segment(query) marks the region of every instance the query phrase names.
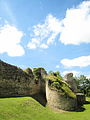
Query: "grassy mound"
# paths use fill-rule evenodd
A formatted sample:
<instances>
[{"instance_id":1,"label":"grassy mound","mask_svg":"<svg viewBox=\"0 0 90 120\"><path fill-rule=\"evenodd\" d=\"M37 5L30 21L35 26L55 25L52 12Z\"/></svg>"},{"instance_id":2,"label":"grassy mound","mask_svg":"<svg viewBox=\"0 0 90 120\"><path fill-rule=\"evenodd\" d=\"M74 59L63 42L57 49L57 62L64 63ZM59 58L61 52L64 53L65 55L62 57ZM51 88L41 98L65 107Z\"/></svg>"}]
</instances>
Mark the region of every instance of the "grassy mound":
<instances>
[{"instance_id":1,"label":"grassy mound","mask_svg":"<svg viewBox=\"0 0 90 120\"><path fill-rule=\"evenodd\" d=\"M54 112L46 107L44 107L41 105L35 100L30 97L20 97L16 98L0 98L0 120L89 120L90 114L90 104L87 104L84 106L86 110L82 112L67 112L59 113ZM89 101L90 99L90 98L88 99Z\"/></svg>"}]
</instances>

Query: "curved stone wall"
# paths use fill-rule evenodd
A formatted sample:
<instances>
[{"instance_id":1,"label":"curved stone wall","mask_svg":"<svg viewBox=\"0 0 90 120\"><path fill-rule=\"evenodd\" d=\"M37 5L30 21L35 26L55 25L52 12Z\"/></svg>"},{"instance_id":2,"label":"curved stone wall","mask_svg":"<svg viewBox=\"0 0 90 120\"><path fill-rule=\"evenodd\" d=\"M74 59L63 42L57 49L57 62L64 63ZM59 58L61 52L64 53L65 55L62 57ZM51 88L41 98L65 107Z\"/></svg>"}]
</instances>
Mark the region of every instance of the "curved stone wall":
<instances>
[{"instance_id":1,"label":"curved stone wall","mask_svg":"<svg viewBox=\"0 0 90 120\"><path fill-rule=\"evenodd\" d=\"M75 98L72 98L67 95L68 94L63 94L63 92L62 91L58 91L54 89L50 86L48 85L48 81L46 81L46 91L47 105L52 108L58 108L59 109L72 111L76 109L77 107L77 102Z\"/></svg>"}]
</instances>

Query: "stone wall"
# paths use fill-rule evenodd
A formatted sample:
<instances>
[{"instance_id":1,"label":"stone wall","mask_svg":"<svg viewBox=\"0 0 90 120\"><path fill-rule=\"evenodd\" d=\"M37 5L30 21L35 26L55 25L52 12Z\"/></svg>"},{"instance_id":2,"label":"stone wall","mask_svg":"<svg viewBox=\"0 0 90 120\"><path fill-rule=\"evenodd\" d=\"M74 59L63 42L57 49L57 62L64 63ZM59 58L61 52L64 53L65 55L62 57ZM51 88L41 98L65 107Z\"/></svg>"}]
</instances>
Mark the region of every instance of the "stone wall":
<instances>
[{"instance_id":1,"label":"stone wall","mask_svg":"<svg viewBox=\"0 0 90 120\"><path fill-rule=\"evenodd\" d=\"M77 90L77 86L76 81L73 76L73 73L67 73L64 77L64 81L68 83L73 92L75 93L79 92Z\"/></svg>"},{"instance_id":2,"label":"stone wall","mask_svg":"<svg viewBox=\"0 0 90 120\"><path fill-rule=\"evenodd\" d=\"M23 70L17 67L6 63L0 60L0 97L4 97L19 96L26 96L38 93L40 89L39 87L40 87L39 85L35 83L35 80L32 70L29 68L25 70Z\"/></svg>"},{"instance_id":3,"label":"stone wall","mask_svg":"<svg viewBox=\"0 0 90 120\"><path fill-rule=\"evenodd\" d=\"M33 71L34 76L37 87L38 85L39 91L39 92L44 93L46 93L46 87L45 89L46 85L45 86L46 82L45 84L45 78L47 74L47 73L44 68L40 67L38 68L34 68Z\"/></svg>"},{"instance_id":4,"label":"stone wall","mask_svg":"<svg viewBox=\"0 0 90 120\"><path fill-rule=\"evenodd\" d=\"M71 97L66 94L61 91L63 90L60 91L59 89L59 91L55 89L49 85L48 80L46 82L46 91L47 105L52 108L56 108L59 109L73 111L71 110L76 110L77 108L77 102L76 98Z\"/></svg>"},{"instance_id":5,"label":"stone wall","mask_svg":"<svg viewBox=\"0 0 90 120\"><path fill-rule=\"evenodd\" d=\"M70 110L76 110L78 104L79 105L83 105L78 103L82 103L80 102L85 101L84 96L81 96L79 93L76 98L76 94L73 92L76 92L77 89L76 84L73 78L73 74L70 74L72 73L66 75L64 81L58 76L47 76L47 73L44 68L35 68L32 70L29 68L23 70L17 67L6 63L0 60L0 97L4 97L21 96L30 96L35 95L39 93L44 93L44 97L46 93L47 105L51 107L60 109L72 111ZM44 80L47 79L48 77L48 80Z\"/></svg>"}]
</instances>

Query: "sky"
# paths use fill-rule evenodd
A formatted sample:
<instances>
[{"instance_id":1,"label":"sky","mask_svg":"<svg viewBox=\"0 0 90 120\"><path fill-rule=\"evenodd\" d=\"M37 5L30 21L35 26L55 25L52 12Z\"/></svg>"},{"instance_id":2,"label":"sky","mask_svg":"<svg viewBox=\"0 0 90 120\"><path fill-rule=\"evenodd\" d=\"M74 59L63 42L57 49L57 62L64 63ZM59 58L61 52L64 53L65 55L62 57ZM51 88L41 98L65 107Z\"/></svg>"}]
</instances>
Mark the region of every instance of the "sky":
<instances>
[{"instance_id":1,"label":"sky","mask_svg":"<svg viewBox=\"0 0 90 120\"><path fill-rule=\"evenodd\" d=\"M90 0L0 0L0 59L3 61L8 63L19 67L23 69L25 69L28 67L32 68L39 67L43 67L48 71L59 71L63 77L67 72L73 72L74 76L78 76L82 74L88 76L89 78L90 74L90 21Z\"/></svg>"}]
</instances>

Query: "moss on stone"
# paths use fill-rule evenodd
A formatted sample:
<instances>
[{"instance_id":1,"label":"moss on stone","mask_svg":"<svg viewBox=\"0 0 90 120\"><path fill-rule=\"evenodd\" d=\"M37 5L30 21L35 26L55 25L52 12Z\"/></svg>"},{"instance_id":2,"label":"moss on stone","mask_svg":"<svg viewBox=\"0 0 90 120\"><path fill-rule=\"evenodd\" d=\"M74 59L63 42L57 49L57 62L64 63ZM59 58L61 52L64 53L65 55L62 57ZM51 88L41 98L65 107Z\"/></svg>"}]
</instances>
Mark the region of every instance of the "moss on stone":
<instances>
[{"instance_id":1,"label":"moss on stone","mask_svg":"<svg viewBox=\"0 0 90 120\"><path fill-rule=\"evenodd\" d=\"M37 81L42 80L42 82L45 82L44 75L45 77L47 73L44 68L40 67L38 68L33 68L33 74L36 82L39 82Z\"/></svg>"},{"instance_id":2,"label":"moss on stone","mask_svg":"<svg viewBox=\"0 0 90 120\"><path fill-rule=\"evenodd\" d=\"M64 81L62 81L64 80L60 78L62 77L56 76L58 77L50 75L49 76L48 75L46 79L48 80L49 85L51 88L61 92L62 91L63 96L65 94L70 97L72 98L76 98L76 97L75 93L71 90L68 84Z\"/></svg>"}]
</instances>

